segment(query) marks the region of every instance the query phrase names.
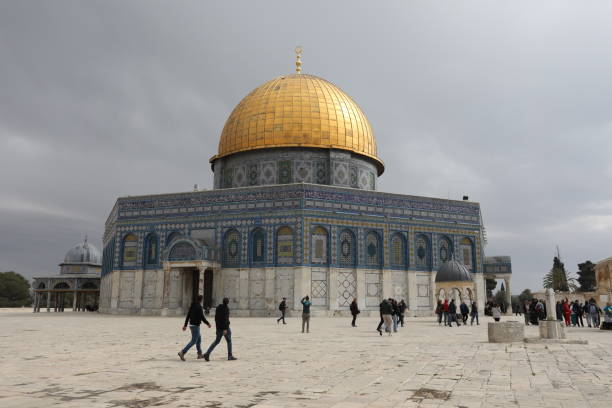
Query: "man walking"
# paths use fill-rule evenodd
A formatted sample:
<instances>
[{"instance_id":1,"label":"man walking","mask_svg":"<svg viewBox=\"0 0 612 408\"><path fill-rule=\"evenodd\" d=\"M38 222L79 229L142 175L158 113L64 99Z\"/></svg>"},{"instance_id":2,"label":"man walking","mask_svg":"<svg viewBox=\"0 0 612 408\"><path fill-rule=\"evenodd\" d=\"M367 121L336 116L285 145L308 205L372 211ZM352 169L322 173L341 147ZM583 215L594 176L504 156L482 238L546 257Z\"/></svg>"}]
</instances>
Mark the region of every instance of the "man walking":
<instances>
[{"instance_id":1,"label":"man walking","mask_svg":"<svg viewBox=\"0 0 612 408\"><path fill-rule=\"evenodd\" d=\"M356 320L357 316L360 312L357 302L357 298L356 299L355 297L350 305L350 309L352 317L352 321L351 326L353 327L357 327L356 324Z\"/></svg>"},{"instance_id":2,"label":"man walking","mask_svg":"<svg viewBox=\"0 0 612 408\"><path fill-rule=\"evenodd\" d=\"M392 322L392 318L393 308L390 302L385 298L380 305L380 311L382 319L384 323L385 329L389 334L389 337L391 334ZM382 336L382 333L379 328L379 332Z\"/></svg>"},{"instance_id":3,"label":"man walking","mask_svg":"<svg viewBox=\"0 0 612 408\"><path fill-rule=\"evenodd\" d=\"M469 309L465 302L466 301L462 301L460 305L460 312L462 316L462 322L465 326L467 323L469 313Z\"/></svg>"},{"instance_id":4,"label":"man walking","mask_svg":"<svg viewBox=\"0 0 612 408\"><path fill-rule=\"evenodd\" d=\"M476 301L473 301L471 307L471 324L472 326L475 319L477 323L477 325L479 325L478 312L478 307Z\"/></svg>"},{"instance_id":5,"label":"man walking","mask_svg":"<svg viewBox=\"0 0 612 408\"><path fill-rule=\"evenodd\" d=\"M405 302L403 298L398 305L399 311L399 320L402 328L403 326L404 328L404 318L405 312L407 308L407 304Z\"/></svg>"},{"instance_id":6,"label":"man walking","mask_svg":"<svg viewBox=\"0 0 612 408\"><path fill-rule=\"evenodd\" d=\"M301 299L301 304L303 305L302 322L302 333L304 333L304 329L306 328L306 333L309 333L310 310L311 304L312 304L309 299L308 295L305 296L305 297Z\"/></svg>"},{"instance_id":7,"label":"man walking","mask_svg":"<svg viewBox=\"0 0 612 408\"><path fill-rule=\"evenodd\" d=\"M228 306L229 302L229 298L224 298L222 304L218 305L215 312L216 334L216 339L209 347L207 351L203 356L206 361L209 361L210 355L214 349L220 342L222 337L225 337L228 351L228 361L236 360L232 353L232 348L230 324L229 318L230 310Z\"/></svg>"},{"instance_id":8,"label":"man walking","mask_svg":"<svg viewBox=\"0 0 612 408\"><path fill-rule=\"evenodd\" d=\"M284 296L283 298L279 305L279 311L281 312L281 316L277 319L277 325L282 319L283 324L286 324L285 319L286 307L287 309L286 303L286 299Z\"/></svg>"},{"instance_id":9,"label":"man walking","mask_svg":"<svg viewBox=\"0 0 612 408\"><path fill-rule=\"evenodd\" d=\"M192 337L191 340L178 354L181 360L185 361L184 355L195 343L197 351L197 358L200 359L203 357L201 347L201 340L200 325L202 321L210 328L211 326L204 315L201 303L203 299L203 295L198 295L195 301L191 305L186 317L184 325L181 330L185 331L188 324L188 322Z\"/></svg>"},{"instance_id":10,"label":"man walking","mask_svg":"<svg viewBox=\"0 0 612 408\"><path fill-rule=\"evenodd\" d=\"M457 309L454 298L450 303L448 309L448 327L452 327L452 322L454 321L457 325L458 328L461 325L458 323L457 316Z\"/></svg>"}]
</instances>

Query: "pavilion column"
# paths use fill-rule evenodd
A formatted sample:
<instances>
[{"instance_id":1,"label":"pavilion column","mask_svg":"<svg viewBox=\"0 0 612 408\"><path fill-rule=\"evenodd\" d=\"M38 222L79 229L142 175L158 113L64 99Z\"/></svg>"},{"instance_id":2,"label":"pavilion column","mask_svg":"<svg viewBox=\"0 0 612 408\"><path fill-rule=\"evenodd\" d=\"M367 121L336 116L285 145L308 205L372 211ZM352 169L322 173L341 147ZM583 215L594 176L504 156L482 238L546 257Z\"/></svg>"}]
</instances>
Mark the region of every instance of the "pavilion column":
<instances>
[{"instance_id":1,"label":"pavilion column","mask_svg":"<svg viewBox=\"0 0 612 408\"><path fill-rule=\"evenodd\" d=\"M33 310L34 314L36 311L38 299L38 294L36 291L34 294Z\"/></svg>"},{"instance_id":2,"label":"pavilion column","mask_svg":"<svg viewBox=\"0 0 612 408\"><path fill-rule=\"evenodd\" d=\"M47 312L50 312L50 298L51 294L50 291L47 291L47 303L46 301L47 308Z\"/></svg>"},{"instance_id":3,"label":"pavilion column","mask_svg":"<svg viewBox=\"0 0 612 408\"><path fill-rule=\"evenodd\" d=\"M510 284L510 278L504 278L506 294L506 302L507 302L509 306L508 306L506 311L506 315L512 315L512 304Z\"/></svg>"},{"instance_id":4,"label":"pavilion column","mask_svg":"<svg viewBox=\"0 0 612 408\"><path fill-rule=\"evenodd\" d=\"M73 312L76 311L77 307L77 298L78 292L75 290L73 293Z\"/></svg>"}]
</instances>

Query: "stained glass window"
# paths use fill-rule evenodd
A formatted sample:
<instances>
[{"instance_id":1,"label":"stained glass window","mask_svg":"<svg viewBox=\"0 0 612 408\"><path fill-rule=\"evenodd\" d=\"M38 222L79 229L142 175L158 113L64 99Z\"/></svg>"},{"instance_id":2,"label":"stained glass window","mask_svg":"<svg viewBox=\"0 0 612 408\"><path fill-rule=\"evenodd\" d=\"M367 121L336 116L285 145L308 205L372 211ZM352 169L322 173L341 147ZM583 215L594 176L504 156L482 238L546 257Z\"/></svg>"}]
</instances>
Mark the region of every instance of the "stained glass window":
<instances>
[{"instance_id":1,"label":"stained glass window","mask_svg":"<svg viewBox=\"0 0 612 408\"><path fill-rule=\"evenodd\" d=\"M124 238L123 247L123 251L122 262L123 266L134 266L136 262L137 258L137 254L138 238L133 234L129 234Z\"/></svg>"},{"instance_id":2,"label":"stained glass window","mask_svg":"<svg viewBox=\"0 0 612 408\"><path fill-rule=\"evenodd\" d=\"M147 236L146 240L145 251L146 251L145 256L145 261L146 265L154 265L158 263L158 239L156 234L152 233Z\"/></svg>"},{"instance_id":3,"label":"stained glass window","mask_svg":"<svg viewBox=\"0 0 612 408\"><path fill-rule=\"evenodd\" d=\"M451 244L449 239L445 237L444 237L439 240L439 258L441 263L448 261L451 257L451 253L452 249Z\"/></svg>"},{"instance_id":4,"label":"stained glass window","mask_svg":"<svg viewBox=\"0 0 612 408\"><path fill-rule=\"evenodd\" d=\"M240 236L239 232L235 230L231 230L225 234L224 247L223 249L224 253L224 263L227 265L239 265L241 257L240 256Z\"/></svg>"},{"instance_id":5,"label":"stained glass window","mask_svg":"<svg viewBox=\"0 0 612 408\"><path fill-rule=\"evenodd\" d=\"M430 267L429 260L430 262L429 251L429 242L425 236L419 236L416 241L415 250L416 248L416 263L417 267Z\"/></svg>"},{"instance_id":6,"label":"stained glass window","mask_svg":"<svg viewBox=\"0 0 612 408\"><path fill-rule=\"evenodd\" d=\"M328 233L326 229L320 226L313 229L311 240L312 248L312 263L319 264L328 264Z\"/></svg>"},{"instance_id":7,"label":"stained glass window","mask_svg":"<svg viewBox=\"0 0 612 408\"><path fill-rule=\"evenodd\" d=\"M402 235L398 233L393 235L391 242L391 264L394 266L405 266L406 252L405 246L404 239Z\"/></svg>"},{"instance_id":8,"label":"stained glass window","mask_svg":"<svg viewBox=\"0 0 612 408\"><path fill-rule=\"evenodd\" d=\"M293 262L293 232L291 228L285 226L279 228L277 232L277 263L284 264L288 264Z\"/></svg>"},{"instance_id":9,"label":"stained glass window","mask_svg":"<svg viewBox=\"0 0 612 408\"><path fill-rule=\"evenodd\" d=\"M365 249L366 253L366 264L373 266L379 266L381 262L380 261L381 257L380 250L379 236L374 232L369 232L366 237Z\"/></svg>"},{"instance_id":10,"label":"stained glass window","mask_svg":"<svg viewBox=\"0 0 612 408\"><path fill-rule=\"evenodd\" d=\"M265 262L265 233L263 229L259 228L254 230L252 234L252 244L251 248L252 258L253 262Z\"/></svg>"},{"instance_id":11,"label":"stained glass window","mask_svg":"<svg viewBox=\"0 0 612 408\"><path fill-rule=\"evenodd\" d=\"M355 264L355 248L354 237L352 233L348 230L344 230L340 235L340 249L339 264L344 265L351 266Z\"/></svg>"}]
</instances>

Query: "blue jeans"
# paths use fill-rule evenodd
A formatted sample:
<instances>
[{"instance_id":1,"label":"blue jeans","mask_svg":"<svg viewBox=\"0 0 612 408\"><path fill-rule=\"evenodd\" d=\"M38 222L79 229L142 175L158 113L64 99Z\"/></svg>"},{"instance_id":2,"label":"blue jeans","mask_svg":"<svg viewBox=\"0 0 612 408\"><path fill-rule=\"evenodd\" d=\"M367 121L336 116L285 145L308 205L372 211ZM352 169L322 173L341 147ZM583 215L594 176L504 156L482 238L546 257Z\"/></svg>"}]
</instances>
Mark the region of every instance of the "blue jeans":
<instances>
[{"instance_id":1,"label":"blue jeans","mask_svg":"<svg viewBox=\"0 0 612 408\"><path fill-rule=\"evenodd\" d=\"M216 332L216 337L212 344L209 347L206 353L208 355L210 355L214 349L220 342L222 337L225 337L227 343L228 353L228 357L232 356L231 330L228 328L225 335L223 335L223 330L217 329Z\"/></svg>"},{"instance_id":2,"label":"blue jeans","mask_svg":"<svg viewBox=\"0 0 612 408\"><path fill-rule=\"evenodd\" d=\"M392 319L393 321L393 331L396 332L397 332L398 323L399 319L399 316L397 315L393 315Z\"/></svg>"},{"instance_id":3,"label":"blue jeans","mask_svg":"<svg viewBox=\"0 0 612 408\"><path fill-rule=\"evenodd\" d=\"M201 339L200 326L191 325L189 326L192 336L191 341L186 345L182 351L183 354L187 353L188 349L189 350L195 343L198 354L202 352L201 347Z\"/></svg>"}]
</instances>

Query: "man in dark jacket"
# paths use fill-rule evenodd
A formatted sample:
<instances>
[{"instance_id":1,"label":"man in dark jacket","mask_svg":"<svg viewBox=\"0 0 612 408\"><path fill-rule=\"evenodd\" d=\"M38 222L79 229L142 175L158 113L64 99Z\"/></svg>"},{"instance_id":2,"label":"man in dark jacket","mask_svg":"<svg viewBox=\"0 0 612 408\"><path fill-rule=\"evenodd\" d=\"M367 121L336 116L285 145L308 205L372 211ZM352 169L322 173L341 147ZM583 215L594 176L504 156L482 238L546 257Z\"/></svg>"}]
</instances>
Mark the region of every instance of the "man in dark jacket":
<instances>
[{"instance_id":1,"label":"man in dark jacket","mask_svg":"<svg viewBox=\"0 0 612 408\"><path fill-rule=\"evenodd\" d=\"M209 361L210 355L216 346L220 343L221 337L225 337L227 343L228 353L228 360L236 360L232 353L232 348L230 324L229 317L230 311L228 306L229 300L228 298L224 298L222 304L218 305L215 312L216 334L216 339L209 347L207 351L203 356L206 361Z\"/></svg>"},{"instance_id":2,"label":"man in dark jacket","mask_svg":"<svg viewBox=\"0 0 612 408\"><path fill-rule=\"evenodd\" d=\"M185 361L184 355L195 343L198 355L197 358L199 359L203 357L201 347L201 340L200 325L202 321L210 328L211 326L205 317L201 303L203 298L203 295L198 295L195 301L191 305L186 317L182 330L185 331L189 322L190 331L192 336L191 340L178 354L181 360Z\"/></svg>"},{"instance_id":3,"label":"man in dark jacket","mask_svg":"<svg viewBox=\"0 0 612 408\"><path fill-rule=\"evenodd\" d=\"M287 307L286 304L286 299L284 296L283 298L279 305L279 311L281 312L281 316L277 319L277 324L279 324L280 320L282 320L284 325L285 323L286 325L285 319L285 315Z\"/></svg>"},{"instance_id":4,"label":"man in dark jacket","mask_svg":"<svg viewBox=\"0 0 612 408\"><path fill-rule=\"evenodd\" d=\"M462 301L460 305L460 310L462 317L462 322L465 326L466 325L468 318L469 313L469 309L465 302L466 301Z\"/></svg>"},{"instance_id":5,"label":"man in dark jacket","mask_svg":"<svg viewBox=\"0 0 612 408\"><path fill-rule=\"evenodd\" d=\"M385 330L391 335L392 324L392 320L393 308L390 302L385 298L380 305L380 314L385 326ZM382 333L379 327L379 332L382 336Z\"/></svg>"},{"instance_id":6,"label":"man in dark jacket","mask_svg":"<svg viewBox=\"0 0 612 408\"><path fill-rule=\"evenodd\" d=\"M404 317L407 306L404 300L402 299L398 305L399 313L399 321L401 325L401 327L404 327Z\"/></svg>"},{"instance_id":7,"label":"man in dark jacket","mask_svg":"<svg viewBox=\"0 0 612 408\"><path fill-rule=\"evenodd\" d=\"M350 309L352 317L352 324L351 322L352 327L356 327L356 320L357 316L360 312L357 302L357 298L354 298L351 304L350 305Z\"/></svg>"},{"instance_id":8,"label":"man in dark jacket","mask_svg":"<svg viewBox=\"0 0 612 408\"><path fill-rule=\"evenodd\" d=\"M450 303L449 306L448 312L449 318L449 322L448 326L452 328L452 322L454 321L457 325L458 328L461 325L458 323L457 316L457 309L454 298Z\"/></svg>"}]
</instances>

